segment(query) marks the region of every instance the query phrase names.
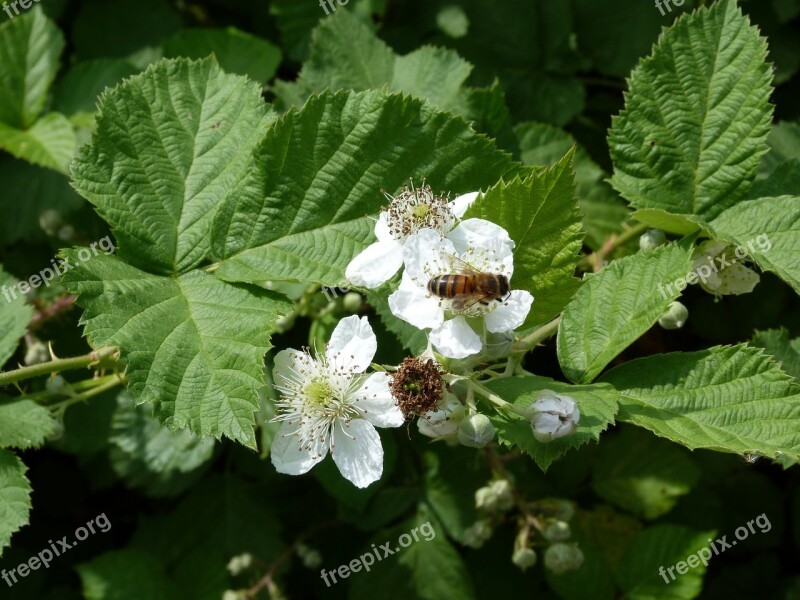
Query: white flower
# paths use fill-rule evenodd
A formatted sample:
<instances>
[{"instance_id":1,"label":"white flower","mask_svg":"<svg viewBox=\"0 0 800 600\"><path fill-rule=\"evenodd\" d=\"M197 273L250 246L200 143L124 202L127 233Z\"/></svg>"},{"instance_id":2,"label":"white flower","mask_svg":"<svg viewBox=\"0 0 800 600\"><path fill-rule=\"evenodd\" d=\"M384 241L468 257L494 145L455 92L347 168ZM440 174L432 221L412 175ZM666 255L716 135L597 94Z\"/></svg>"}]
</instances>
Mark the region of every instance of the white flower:
<instances>
[{"instance_id":1,"label":"white flower","mask_svg":"<svg viewBox=\"0 0 800 600\"><path fill-rule=\"evenodd\" d=\"M389 206L382 211L376 223L374 231L377 241L366 248L349 263L345 274L346 278L352 285L370 288L377 288L397 273L403 263L402 248L407 238L423 228L430 228L444 235L448 234L478 196L478 192L472 192L459 196L450 202L434 193L430 187L424 183L418 188L406 186L396 197L386 196L390 201Z\"/></svg>"},{"instance_id":2,"label":"white flower","mask_svg":"<svg viewBox=\"0 0 800 600\"><path fill-rule=\"evenodd\" d=\"M533 301L531 294L523 290L512 290L504 299L488 301L440 299L427 290L428 282L437 275L463 273L465 265L479 272L504 276L510 281L513 271L513 243L505 230L490 222L480 219L469 219L462 222L445 238L432 229L423 229L408 239L403 250L405 269L400 286L389 298L389 305L393 314L421 329L431 328L430 341L442 355L452 358L464 358L481 351L482 339L467 322L467 317L482 317L487 331L497 333L512 331L524 323Z\"/></svg>"},{"instance_id":3,"label":"white flower","mask_svg":"<svg viewBox=\"0 0 800 600\"><path fill-rule=\"evenodd\" d=\"M721 295L738 295L751 292L760 280L759 274L739 262L747 255L739 252L742 247L735 250L725 242L714 240L708 240L699 245L694 251L691 272L696 274L701 287L706 291L716 296Z\"/></svg>"},{"instance_id":4,"label":"white flower","mask_svg":"<svg viewBox=\"0 0 800 600\"><path fill-rule=\"evenodd\" d=\"M275 386L283 397L276 404L279 413L276 419L282 422L271 448L271 460L279 472L294 475L306 473L330 452L342 475L361 489L382 477L383 450L375 427L399 427L405 420L391 393L389 376L384 373L364 374L377 349L376 337L365 317L351 316L341 320L334 330L324 356L312 357L308 351L284 350L276 355L274 373Z\"/></svg>"},{"instance_id":5,"label":"white flower","mask_svg":"<svg viewBox=\"0 0 800 600\"><path fill-rule=\"evenodd\" d=\"M531 407L534 415L531 424L535 439L543 443L568 435L575 431L580 418L578 406L574 399L565 395L557 394L550 390L541 390Z\"/></svg>"}]
</instances>

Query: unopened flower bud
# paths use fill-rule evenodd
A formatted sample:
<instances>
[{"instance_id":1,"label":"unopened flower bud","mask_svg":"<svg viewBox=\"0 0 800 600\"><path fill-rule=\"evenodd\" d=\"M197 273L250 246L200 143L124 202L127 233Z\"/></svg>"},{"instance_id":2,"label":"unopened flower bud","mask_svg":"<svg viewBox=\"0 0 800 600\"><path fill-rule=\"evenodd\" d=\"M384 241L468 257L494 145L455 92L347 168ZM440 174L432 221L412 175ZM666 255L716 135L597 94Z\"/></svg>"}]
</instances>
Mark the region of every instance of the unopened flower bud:
<instances>
[{"instance_id":1,"label":"unopened flower bud","mask_svg":"<svg viewBox=\"0 0 800 600\"><path fill-rule=\"evenodd\" d=\"M650 229L639 237L639 245L641 250L651 250L665 243L666 241L666 236L664 231L657 229Z\"/></svg>"},{"instance_id":2,"label":"unopened flower bud","mask_svg":"<svg viewBox=\"0 0 800 600\"><path fill-rule=\"evenodd\" d=\"M351 314L356 314L362 309L363 305L363 299L361 295L356 292L349 292L344 295L343 300L343 306L344 310Z\"/></svg>"},{"instance_id":3,"label":"unopened flower bud","mask_svg":"<svg viewBox=\"0 0 800 600\"><path fill-rule=\"evenodd\" d=\"M577 544L555 543L547 548L544 554L544 563L547 569L558 575L562 574L566 572L579 569L584 562L584 556Z\"/></svg>"},{"instance_id":4,"label":"unopened flower bud","mask_svg":"<svg viewBox=\"0 0 800 600\"><path fill-rule=\"evenodd\" d=\"M61 215L58 211L51 209L47 209L40 214L39 219L39 223L42 230L49 236L55 236L59 229L63 224L63 219Z\"/></svg>"},{"instance_id":5,"label":"unopened flower bud","mask_svg":"<svg viewBox=\"0 0 800 600\"><path fill-rule=\"evenodd\" d=\"M247 553L243 553L243 554L232 557L227 565L227 568L231 575L236 576L248 569L252 564L253 558L251 554Z\"/></svg>"},{"instance_id":6,"label":"unopened flower bud","mask_svg":"<svg viewBox=\"0 0 800 600\"><path fill-rule=\"evenodd\" d=\"M297 549L297 553L305 567L311 569L315 569L319 567L322 561L322 558L320 552L303 544L300 544Z\"/></svg>"},{"instance_id":7,"label":"unopened flower bud","mask_svg":"<svg viewBox=\"0 0 800 600\"><path fill-rule=\"evenodd\" d=\"M563 542L567 540L571 537L571 530L569 525L567 522L559 520L555 520L548 523L544 528L542 534L549 542Z\"/></svg>"},{"instance_id":8,"label":"unopened flower bud","mask_svg":"<svg viewBox=\"0 0 800 600\"><path fill-rule=\"evenodd\" d=\"M514 503L512 486L508 480L494 480L487 486L478 489L475 493L475 502L477 508L491 512L496 511L505 511L512 507Z\"/></svg>"},{"instance_id":9,"label":"unopened flower bud","mask_svg":"<svg viewBox=\"0 0 800 600\"><path fill-rule=\"evenodd\" d=\"M466 413L464 405L454 396L448 393L445 397L444 403L436 410L430 411L420 416L417 421L418 428L421 434L436 439L453 440L457 438L457 432L460 424Z\"/></svg>"},{"instance_id":10,"label":"unopened flower bud","mask_svg":"<svg viewBox=\"0 0 800 600\"><path fill-rule=\"evenodd\" d=\"M35 340L28 345L24 359L24 364L29 366L46 362L50 359L50 354L47 345L38 340Z\"/></svg>"},{"instance_id":11,"label":"unopened flower bud","mask_svg":"<svg viewBox=\"0 0 800 600\"><path fill-rule=\"evenodd\" d=\"M523 571L535 565L537 561L537 554L532 548L522 548L514 551L512 558L512 562Z\"/></svg>"},{"instance_id":12,"label":"unopened flower bud","mask_svg":"<svg viewBox=\"0 0 800 600\"><path fill-rule=\"evenodd\" d=\"M479 548L491 537L492 531L491 526L487 520L479 520L469 527L465 529L462 535L462 543L467 546L475 549Z\"/></svg>"},{"instance_id":13,"label":"unopened flower bud","mask_svg":"<svg viewBox=\"0 0 800 600\"><path fill-rule=\"evenodd\" d=\"M531 425L535 439L543 443L568 435L575 431L579 421L580 415L577 403L572 397L558 394L550 390L542 390L531 406L533 413Z\"/></svg>"},{"instance_id":14,"label":"unopened flower bud","mask_svg":"<svg viewBox=\"0 0 800 600\"><path fill-rule=\"evenodd\" d=\"M45 386L48 393L53 394L59 394L63 395L67 394L69 390L69 386L63 376L57 374L53 377L47 379Z\"/></svg>"},{"instance_id":15,"label":"unopened flower bud","mask_svg":"<svg viewBox=\"0 0 800 600\"><path fill-rule=\"evenodd\" d=\"M681 328L685 323L688 317L688 309L681 303L677 301L673 301L669 306L668 311L659 318L658 322L661 327L667 330L672 330Z\"/></svg>"},{"instance_id":16,"label":"unopened flower bud","mask_svg":"<svg viewBox=\"0 0 800 600\"><path fill-rule=\"evenodd\" d=\"M75 236L75 230L73 226L69 225L64 225L58 229L57 236L60 240L67 242L71 241Z\"/></svg>"},{"instance_id":17,"label":"unopened flower bud","mask_svg":"<svg viewBox=\"0 0 800 600\"><path fill-rule=\"evenodd\" d=\"M562 521L568 521L572 519L575 511L573 503L567 500L556 498L547 498L536 502L536 511L544 515Z\"/></svg>"},{"instance_id":18,"label":"unopened flower bud","mask_svg":"<svg viewBox=\"0 0 800 600\"><path fill-rule=\"evenodd\" d=\"M462 445L475 448L483 448L494 438L495 430L491 422L487 416L479 413L471 415L462 421L458 430L458 440Z\"/></svg>"}]
</instances>

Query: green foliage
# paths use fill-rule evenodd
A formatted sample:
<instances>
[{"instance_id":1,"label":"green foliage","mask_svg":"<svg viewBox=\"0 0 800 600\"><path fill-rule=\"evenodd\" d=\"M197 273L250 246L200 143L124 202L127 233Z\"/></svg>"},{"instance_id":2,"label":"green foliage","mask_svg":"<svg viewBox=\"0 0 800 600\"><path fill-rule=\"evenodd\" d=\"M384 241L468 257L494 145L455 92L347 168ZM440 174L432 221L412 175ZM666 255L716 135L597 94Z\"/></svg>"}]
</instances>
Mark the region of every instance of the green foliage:
<instances>
[{"instance_id":1,"label":"green foliage","mask_svg":"<svg viewBox=\"0 0 800 600\"><path fill-rule=\"evenodd\" d=\"M79 566L78 570L82 583L84 597L88 600L130 600L142 598L151 598L155 600L170 600L178 597L177 592L167 579L161 566L153 558L138 550L126 549L105 554Z\"/></svg>"},{"instance_id":2,"label":"green foliage","mask_svg":"<svg viewBox=\"0 0 800 600\"><path fill-rule=\"evenodd\" d=\"M662 35L651 56L643 60L632 73L624 111L613 120L608 142L614 166L613 186L637 208L659 208L676 214L695 215L709 221L744 197L750 182L757 172L760 157L765 153L772 108L768 101L771 90L771 72L766 62L767 44L732 0L723 0L676 21L675 25Z\"/></svg>"},{"instance_id":3,"label":"green foliage","mask_svg":"<svg viewBox=\"0 0 800 600\"><path fill-rule=\"evenodd\" d=\"M750 345L762 348L781 364L782 370L796 379L800 381L800 338L790 339L789 333L785 328L762 331L756 331L750 343Z\"/></svg>"},{"instance_id":4,"label":"green foliage","mask_svg":"<svg viewBox=\"0 0 800 600\"><path fill-rule=\"evenodd\" d=\"M498 439L506 445L520 448L529 454L544 471L569 449L578 447L590 441L597 441L604 430L613 423L617 408L617 398L614 390L605 384L583 385L570 385L543 377L525 376L498 380L488 384L489 389L505 400L520 408L527 408L533 401L537 392L545 389L574 398L580 409L580 421L575 433L544 443L538 441L533 437L530 422L516 415L498 416L492 420L498 431Z\"/></svg>"},{"instance_id":5,"label":"green foliage","mask_svg":"<svg viewBox=\"0 0 800 600\"><path fill-rule=\"evenodd\" d=\"M570 151L556 165L523 179L517 178L507 183L501 183L490 189L470 207L464 218L481 218L498 224L508 231L515 243L512 287L529 291L536 298L523 328L539 325L550 320L563 310L580 285L580 281L572 277L578 262L583 235L576 201L573 169L574 152Z\"/></svg>"},{"instance_id":6,"label":"green foliage","mask_svg":"<svg viewBox=\"0 0 800 600\"><path fill-rule=\"evenodd\" d=\"M615 261L597 274L592 275L564 311L558 334L558 356L562 369L569 379L576 382L590 382L621 352L649 329L666 311L669 305L681 292L674 286L669 285L679 278L685 277L690 267L690 253L685 246L672 245Z\"/></svg>"},{"instance_id":7,"label":"green foliage","mask_svg":"<svg viewBox=\"0 0 800 600\"><path fill-rule=\"evenodd\" d=\"M0 553L9 545L12 534L28 523L28 516L31 509L31 487L26 475L26 467L16 455L7 450L0 449L0 516Z\"/></svg>"},{"instance_id":8,"label":"green foliage","mask_svg":"<svg viewBox=\"0 0 800 600\"><path fill-rule=\"evenodd\" d=\"M25 333L28 324L33 314L32 309L25 302L24 296L15 287L17 283L15 279L0 268L0 368L4 365L13 354L20 340Z\"/></svg>"},{"instance_id":9,"label":"green foliage","mask_svg":"<svg viewBox=\"0 0 800 600\"><path fill-rule=\"evenodd\" d=\"M673 353L634 360L615 368L603 376L602 380L614 386L619 393L619 419L641 426L690 448L710 448L720 451L776 458L783 456L796 460L800 451L798 424L800 417L800 387L760 350L744 345L713 348L697 352Z\"/></svg>"},{"instance_id":10,"label":"green foliage","mask_svg":"<svg viewBox=\"0 0 800 600\"><path fill-rule=\"evenodd\" d=\"M23 449L41 446L47 437L55 433L57 426L56 422L47 409L30 400L11 400L0 397L0 448L16 448Z\"/></svg>"}]
</instances>

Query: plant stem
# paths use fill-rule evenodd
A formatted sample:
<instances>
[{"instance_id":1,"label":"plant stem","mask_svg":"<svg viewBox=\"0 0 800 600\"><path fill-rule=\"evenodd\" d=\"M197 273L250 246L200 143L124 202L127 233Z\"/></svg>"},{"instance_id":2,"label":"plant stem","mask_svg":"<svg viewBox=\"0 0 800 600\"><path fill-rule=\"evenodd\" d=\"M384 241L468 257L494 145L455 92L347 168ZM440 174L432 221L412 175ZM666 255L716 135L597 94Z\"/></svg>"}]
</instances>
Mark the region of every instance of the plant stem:
<instances>
[{"instance_id":1,"label":"plant stem","mask_svg":"<svg viewBox=\"0 0 800 600\"><path fill-rule=\"evenodd\" d=\"M127 381L126 377L116 374L102 378L104 382L91 388L84 392L76 395L61 402L51 405L49 409L62 413L69 407L80 402L84 402L93 397L103 393Z\"/></svg>"},{"instance_id":2,"label":"plant stem","mask_svg":"<svg viewBox=\"0 0 800 600\"><path fill-rule=\"evenodd\" d=\"M512 354L523 354L531 350L541 343L549 338L557 332L561 320L561 316L559 316L517 341L512 349Z\"/></svg>"},{"instance_id":3,"label":"plant stem","mask_svg":"<svg viewBox=\"0 0 800 600\"><path fill-rule=\"evenodd\" d=\"M28 379L57 372L86 368L110 359L116 361L118 350L113 347L103 347L83 356L52 360L44 363L24 367L14 370L0 373L0 386L6 385Z\"/></svg>"},{"instance_id":4,"label":"plant stem","mask_svg":"<svg viewBox=\"0 0 800 600\"><path fill-rule=\"evenodd\" d=\"M589 255L585 256L578 264L578 268L585 270L592 268L595 272L601 269L606 256L633 238L642 234L650 227L643 223L639 223L628 228L620 234L612 234L606 241L601 249Z\"/></svg>"}]
</instances>

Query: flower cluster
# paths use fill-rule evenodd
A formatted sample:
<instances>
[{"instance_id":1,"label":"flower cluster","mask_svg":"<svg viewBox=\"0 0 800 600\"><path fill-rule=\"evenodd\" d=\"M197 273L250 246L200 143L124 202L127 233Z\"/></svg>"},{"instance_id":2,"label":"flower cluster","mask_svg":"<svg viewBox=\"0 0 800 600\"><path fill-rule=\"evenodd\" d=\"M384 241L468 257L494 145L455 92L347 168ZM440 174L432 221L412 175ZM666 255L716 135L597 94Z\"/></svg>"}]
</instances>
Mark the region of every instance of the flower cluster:
<instances>
[{"instance_id":1,"label":"flower cluster","mask_svg":"<svg viewBox=\"0 0 800 600\"><path fill-rule=\"evenodd\" d=\"M488 334L509 334L524 324L534 299L528 291L512 289L515 243L504 228L487 220L463 217L478 195L475 191L450 201L423 182L420 187L406 186L381 213L375 224L376 241L354 258L345 272L350 283L365 288L379 288L403 269L400 283L387 299L393 315L428 333L429 345L421 357L408 357L398 366L367 373L377 350L377 339L366 317L354 315L339 320L326 346L319 351L284 349L274 359L273 379L281 398L276 402L278 427L271 449L271 459L278 472L295 475L306 473L330 453L342 475L358 487L365 487L382 477L383 451L377 428L393 428L415 418L420 433L430 438L480 449L491 443L497 433L491 419L478 410L473 396L487 391L467 376L447 373L441 365L449 365L448 360L477 356L484 361L495 357L482 353ZM531 409L516 411L531 423L533 437L543 443L573 432L580 418L576 402L569 397L544 391ZM500 410L517 410L498 398ZM461 372L469 369L465 362L460 365Z\"/></svg>"}]
</instances>

